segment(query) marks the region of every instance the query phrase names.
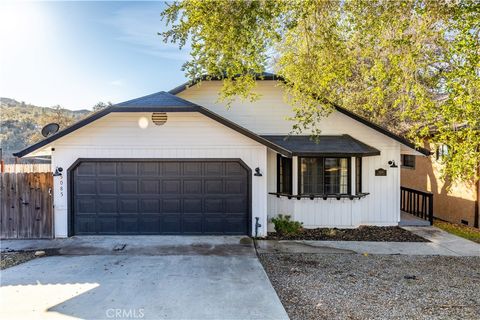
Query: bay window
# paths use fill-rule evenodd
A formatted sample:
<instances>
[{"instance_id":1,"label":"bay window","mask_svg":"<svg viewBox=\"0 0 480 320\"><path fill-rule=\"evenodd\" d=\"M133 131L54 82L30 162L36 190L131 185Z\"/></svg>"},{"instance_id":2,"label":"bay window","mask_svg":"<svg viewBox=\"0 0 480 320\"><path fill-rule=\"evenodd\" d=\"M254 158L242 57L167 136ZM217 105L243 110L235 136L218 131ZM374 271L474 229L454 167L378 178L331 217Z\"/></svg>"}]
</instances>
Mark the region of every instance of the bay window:
<instances>
[{"instance_id":1,"label":"bay window","mask_svg":"<svg viewBox=\"0 0 480 320\"><path fill-rule=\"evenodd\" d=\"M350 190L350 158L324 157L303 157L299 159L299 194L304 195L327 194L349 194Z\"/></svg>"}]
</instances>

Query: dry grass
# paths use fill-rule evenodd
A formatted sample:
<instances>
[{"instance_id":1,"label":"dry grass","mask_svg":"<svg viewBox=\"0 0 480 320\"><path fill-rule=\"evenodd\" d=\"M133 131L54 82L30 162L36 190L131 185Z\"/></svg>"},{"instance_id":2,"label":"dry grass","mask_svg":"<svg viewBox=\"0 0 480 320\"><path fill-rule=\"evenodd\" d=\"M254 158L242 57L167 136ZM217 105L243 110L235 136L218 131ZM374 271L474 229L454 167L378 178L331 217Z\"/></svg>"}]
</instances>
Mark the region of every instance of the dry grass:
<instances>
[{"instance_id":1,"label":"dry grass","mask_svg":"<svg viewBox=\"0 0 480 320\"><path fill-rule=\"evenodd\" d=\"M439 228L445 231L458 236L472 241L480 244L480 229L475 228L463 225L456 224L436 219L434 222L434 226Z\"/></svg>"}]
</instances>

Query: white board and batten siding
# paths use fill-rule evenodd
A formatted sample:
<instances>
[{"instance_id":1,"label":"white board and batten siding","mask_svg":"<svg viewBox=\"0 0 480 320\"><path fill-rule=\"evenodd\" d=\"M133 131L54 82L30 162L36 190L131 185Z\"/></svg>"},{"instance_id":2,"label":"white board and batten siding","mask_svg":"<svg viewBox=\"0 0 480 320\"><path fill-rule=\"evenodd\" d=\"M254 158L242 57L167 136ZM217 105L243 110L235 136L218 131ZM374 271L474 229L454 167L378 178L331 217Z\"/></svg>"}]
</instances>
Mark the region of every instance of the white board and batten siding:
<instances>
[{"instance_id":1,"label":"white board and batten siding","mask_svg":"<svg viewBox=\"0 0 480 320\"><path fill-rule=\"evenodd\" d=\"M46 148L56 148L52 155L52 168L61 167L66 171L78 158L137 158L166 159L171 158L198 159L202 158L209 159L241 159L254 172L255 167L266 168L266 147L247 137L199 113L168 113L168 121L163 126L156 126L151 120L151 113L112 113L81 128L76 131L57 140ZM67 237L67 196L68 188L65 175L55 178L55 237ZM261 177L252 177L252 223L255 223L255 217L259 216L261 225L266 226L267 199L266 176ZM148 127L143 129L139 125L139 120L142 116L148 119ZM260 228L259 233L265 232Z\"/></svg>"},{"instance_id":2,"label":"white board and batten siding","mask_svg":"<svg viewBox=\"0 0 480 320\"><path fill-rule=\"evenodd\" d=\"M366 197L358 200L340 199L316 200L279 198L267 192L276 192L276 153L263 145L199 113L167 113L168 119L164 125L156 127L151 120L151 113L110 113L28 155L33 156L52 153L52 170L61 166L65 172L79 158L184 159L241 159L253 171L258 167L264 175L260 177L252 176L252 234L255 229L255 217L260 217L259 235L266 235L267 218L280 214L290 214L296 220L302 221L305 227L355 227L359 225L397 225L400 218L400 168L389 168L388 161L393 160L399 165L401 145L396 141L338 112L333 113L319 124L322 134L329 135L347 134L379 150L382 155L362 158L362 192L370 192ZM286 120L292 113L292 108L285 103L282 89L273 81L259 81L257 89L262 98L254 102L236 100L229 109L217 100L221 82L213 81L194 86L177 95L198 104L258 134L289 134L294 123ZM54 178L55 237L66 237L68 228L67 219L67 200L68 188L66 174ZM376 177L374 171L379 168L387 169L387 177ZM141 128L138 121L143 117L147 119L148 128Z\"/></svg>"},{"instance_id":3,"label":"white board and batten siding","mask_svg":"<svg viewBox=\"0 0 480 320\"><path fill-rule=\"evenodd\" d=\"M389 168L388 161L392 160L400 165L400 150L405 148L400 143L357 121L335 110L329 117L322 120L318 125L323 135L338 135L347 134L379 150L382 155L362 158L362 192L371 193L362 199L355 200L343 199L339 200L333 199L289 199L285 197L278 198L274 195L268 195L268 218L281 214L291 215L293 219L303 222L305 227L355 227L361 225L377 225L382 226L397 225L400 219L400 168ZM285 120L292 115L292 109L284 100L284 93L275 81L261 81L257 83L257 92L262 96L259 100L252 102L237 100L228 108L222 103L218 101L218 94L221 84L217 80L196 85L178 94L181 97L205 107L259 134L290 134L293 122ZM268 192L276 192L276 153L269 149L268 156ZM375 170L380 168L387 169L387 176L375 176ZM294 162L294 177L297 169Z\"/></svg>"}]
</instances>

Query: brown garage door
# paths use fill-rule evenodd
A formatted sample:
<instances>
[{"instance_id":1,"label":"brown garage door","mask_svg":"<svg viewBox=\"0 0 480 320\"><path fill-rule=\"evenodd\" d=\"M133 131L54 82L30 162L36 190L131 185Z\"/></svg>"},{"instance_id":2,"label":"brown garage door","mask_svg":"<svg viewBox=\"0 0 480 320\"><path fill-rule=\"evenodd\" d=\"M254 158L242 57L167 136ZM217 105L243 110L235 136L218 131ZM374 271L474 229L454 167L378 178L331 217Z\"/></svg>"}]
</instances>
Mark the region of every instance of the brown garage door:
<instances>
[{"instance_id":1,"label":"brown garage door","mask_svg":"<svg viewBox=\"0 0 480 320\"><path fill-rule=\"evenodd\" d=\"M96 160L94 161L81 161L71 172L72 199L71 212L73 231L75 235L101 234L247 234L249 227L249 171L240 161L230 160L215 161L201 160L176 161L168 160L143 161L135 160Z\"/></svg>"}]
</instances>

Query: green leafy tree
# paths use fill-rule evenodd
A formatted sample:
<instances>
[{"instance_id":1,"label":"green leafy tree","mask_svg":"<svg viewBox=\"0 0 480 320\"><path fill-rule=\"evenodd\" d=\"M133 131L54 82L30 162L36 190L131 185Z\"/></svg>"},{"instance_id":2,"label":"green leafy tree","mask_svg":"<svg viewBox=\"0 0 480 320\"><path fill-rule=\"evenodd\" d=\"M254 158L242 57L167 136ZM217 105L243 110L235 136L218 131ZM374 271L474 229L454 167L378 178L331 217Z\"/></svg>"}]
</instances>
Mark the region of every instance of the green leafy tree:
<instances>
[{"instance_id":1,"label":"green leafy tree","mask_svg":"<svg viewBox=\"0 0 480 320\"><path fill-rule=\"evenodd\" d=\"M161 14L171 28L162 34L165 41L173 41L181 47L191 41L191 59L183 66L187 74L192 79L207 75L225 80L219 98L229 103L237 97L253 100L259 98L255 91L255 75L269 68L284 78L285 97L294 109L294 132L311 131L318 133L318 121L333 111L332 104L338 104L396 132L407 135L420 145L427 136L435 143L447 143L452 151L446 159L445 173L452 178L477 178L480 155L480 109L478 100L480 69L480 3L474 0L465 0L442 2L434 0L373 0L369 1L351 0L297 0L274 1L185 0L171 5Z\"/></svg>"}]
</instances>

